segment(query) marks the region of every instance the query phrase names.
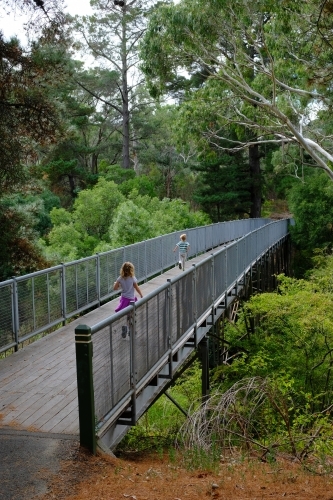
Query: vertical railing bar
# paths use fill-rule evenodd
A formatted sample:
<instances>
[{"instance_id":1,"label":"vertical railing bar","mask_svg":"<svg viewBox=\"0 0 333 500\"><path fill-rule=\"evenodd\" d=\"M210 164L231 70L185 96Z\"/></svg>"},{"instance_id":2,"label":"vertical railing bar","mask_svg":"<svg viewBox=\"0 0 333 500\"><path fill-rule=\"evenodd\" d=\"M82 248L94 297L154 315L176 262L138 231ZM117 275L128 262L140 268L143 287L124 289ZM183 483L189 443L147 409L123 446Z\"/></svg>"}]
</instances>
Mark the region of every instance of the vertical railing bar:
<instances>
[{"instance_id":1,"label":"vertical railing bar","mask_svg":"<svg viewBox=\"0 0 333 500\"><path fill-rule=\"evenodd\" d=\"M115 378L113 372L114 371L113 354L113 338L112 331L113 323L111 323L110 326L109 330L110 344L110 370L111 382L110 386L111 390L111 398L112 408L115 404L114 396L115 388L115 384L114 386Z\"/></svg>"},{"instance_id":2,"label":"vertical railing bar","mask_svg":"<svg viewBox=\"0 0 333 500\"><path fill-rule=\"evenodd\" d=\"M145 303L146 327L146 361L148 370L150 369L149 354L149 311L148 306L149 308L149 302L147 302Z\"/></svg>"},{"instance_id":3,"label":"vertical railing bar","mask_svg":"<svg viewBox=\"0 0 333 500\"><path fill-rule=\"evenodd\" d=\"M50 288L49 277L49 273L46 274L47 288L47 302L48 314L48 318L49 324L51 321L51 316L50 299Z\"/></svg>"},{"instance_id":4,"label":"vertical railing bar","mask_svg":"<svg viewBox=\"0 0 333 500\"><path fill-rule=\"evenodd\" d=\"M14 329L15 343L16 343L15 347L15 351L18 351L19 337L19 330L20 326L19 321L19 314L18 293L18 289L17 282L15 277L13 277L13 299L14 305L13 303L14 313Z\"/></svg>"},{"instance_id":5,"label":"vertical railing bar","mask_svg":"<svg viewBox=\"0 0 333 500\"><path fill-rule=\"evenodd\" d=\"M227 310L228 304L228 296L227 292L228 284L227 269L228 259L227 257L228 251L226 247L224 254L225 266L225 287L224 285L225 293L225 310Z\"/></svg>"},{"instance_id":6,"label":"vertical railing bar","mask_svg":"<svg viewBox=\"0 0 333 500\"><path fill-rule=\"evenodd\" d=\"M172 303L172 293L171 280L167 279L168 284L169 282L167 298L168 298L168 319L167 317L168 325L167 331L168 335L168 339L169 359L169 375L168 373L170 380L172 377L172 361L173 363L172 356L172 307L171 309Z\"/></svg>"},{"instance_id":7,"label":"vertical railing bar","mask_svg":"<svg viewBox=\"0 0 333 500\"><path fill-rule=\"evenodd\" d=\"M159 336L160 329L160 293L158 293L157 296L157 330L158 334L157 337L158 343L157 347L158 351L158 357L160 358L161 356L160 334Z\"/></svg>"},{"instance_id":8,"label":"vertical railing bar","mask_svg":"<svg viewBox=\"0 0 333 500\"><path fill-rule=\"evenodd\" d=\"M135 333L136 329L136 320L135 305L135 301L132 306L131 314L130 337L130 354L131 358L130 362L131 370L131 385L133 392L131 399L132 411L132 415L131 422L134 426L136 422L136 385L137 381L136 372L136 337Z\"/></svg>"},{"instance_id":9,"label":"vertical railing bar","mask_svg":"<svg viewBox=\"0 0 333 500\"><path fill-rule=\"evenodd\" d=\"M145 257L144 270L145 277L145 281L146 283L148 279L147 262L147 240L145 240L144 243L144 253Z\"/></svg>"},{"instance_id":10,"label":"vertical railing bar","mask_svg":"<svg viewBox=\"0 0 333 500\"><path fill-rule=\"evenodd\" d=\"M62 310L63 322L63 326L65 325L67 312L67 297L66 276L66 270L64 263L62 263L62 268L60 272L61 282L60 284L61 288L61 299L62 305L61 303Z\"/></svg>"},{"instance_id":11,"label":"vertical railing bar","mask_svg":"<svg viewBox=\"0 0 333 500\"><path fill-rule=\"evenodd\" d=\"M239 241L237 241L236 246L236 270L235 275L236 273L235 281L236 285L235 286L235 295L239 294L238 293L238 287L239 265Z\"/></svg>"},{"instance_id":12,"label":"vertical railing bar","mask_svg":"<svg viewBox=\"0 0 333 500\"><path fill-rule=\"evenodd\" d=\"M100 269L100 256L98 252L96 255L96 271L95 276L96 274L96 279L97 285L96 283L97 298L99 306L101 305L101 283L100 278L101 274Z\"/></svg>"},{"instance_id":13,"label":"vertical railing bar","mask_svg":"<svg viewBox=\"0 0 333 500\"><path fill-rule=\"evenodd\" d=\"M194 333L194 338L195 346L196 348L198 343L197 334L197 284L197 277L196 272L197 274L196 264L192 264L193 270L192 276L192 280L193 286L192 285L193 293L192 301L194 305L193 310L193 315Z\"/></svg>"},{"instance_id":14,"label":"vertical railing bar","mask_svg":"<svg viewBox=\"0 0 333 500\"><path fill-rule=\"evenodd\" d=\"M89 303L89 266L91 261L89 259L85 264L86 283L86 305L90 304Z\"/></svg>"},{"instance_id":15,"label":"vertical railing bar","mask_svg":"<svg viewBox=\"0 0 333 500\"><path fill-rule=\"evenodd\" d=\"M76 302L76 309L80 308L79 307L78 287L78 264L75 264L75 284Z\"/></svg>"},{"instance_id":16,"label":"vertical railing bar","mask_svg":"<svg viewBox=\"0 0 333 500\"><path fill-rule=\"evenodd\" d=\"M35 300L35 285L34 278L33 276L31 281L32 283L31 289L32 297L32 309L33 319L34 331L36 328L36 321Z\"/></svg>"}]
</instances>

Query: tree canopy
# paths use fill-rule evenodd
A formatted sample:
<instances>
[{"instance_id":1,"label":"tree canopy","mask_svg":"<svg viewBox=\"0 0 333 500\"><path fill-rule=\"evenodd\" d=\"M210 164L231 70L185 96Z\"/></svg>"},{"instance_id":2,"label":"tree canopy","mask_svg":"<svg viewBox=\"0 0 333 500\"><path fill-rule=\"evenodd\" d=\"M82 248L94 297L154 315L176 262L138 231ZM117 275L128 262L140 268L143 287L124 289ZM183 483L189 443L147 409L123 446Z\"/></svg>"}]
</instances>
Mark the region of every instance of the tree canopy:
<instances>
[{"instance_id":1,"label":"tree canopy","mask_svg":"<svg viewBox=\"0 0 333 500\"><path fill-rule=\"evenodd\" d=\"M141 46L142 66L154 96L165 92L167 84L175 80L181 71L195 72L199 70L206 74L205 95L197 105L215 107L217 117L216 121L206 125L202 132L211 143L223 139L229 143L223 148L235 151L257 144L272 143L282 145L292 143L299 144L309 156L313 166L324 170L332 180L333 174L330 164L333 160L329 128L323 130L320 123L313 118L319 110L322 117L329 116L332 103L330 80L330 61L332 57L331 28L329 2L309 2L297 3L293 1L275 2L271 0L249 2L245 0L232 3L226 0L200 0L196 2L181 0L177 5L159 4L152 15ZM226 128L231 126L238 130L238 138L232 139L226 135Z\"/></svg>"}]
</instances>

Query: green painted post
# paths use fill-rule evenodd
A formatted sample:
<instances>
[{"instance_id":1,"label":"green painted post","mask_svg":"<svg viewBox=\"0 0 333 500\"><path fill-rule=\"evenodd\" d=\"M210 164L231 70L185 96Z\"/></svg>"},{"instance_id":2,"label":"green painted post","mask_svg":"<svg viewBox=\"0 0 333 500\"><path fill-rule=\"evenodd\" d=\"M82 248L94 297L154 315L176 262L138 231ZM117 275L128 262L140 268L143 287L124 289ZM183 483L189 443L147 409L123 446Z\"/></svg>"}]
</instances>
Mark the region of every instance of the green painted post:
<instances>
[{"instance_id":1,"label":"green painted post","mask_svg":"<svg viewBox=\"0 0 333 500\"><path fill-rule=\"evenodd\" d=\"M208 341L207 337L203 337L199 344L199 353L201 358L202 372L202 402L204 403L209 397L209 360Z\"/></svg>"},{"instance_id":2,"label":"green painted post","mask_svg":"<svg viewBox=\"0 0 333 500\"><path fill-rule=\"evenodd\" d=\"M92 359L93 351L90 326L80 325L75 328L76 365L77 367L77 385L78 393L79 415L80 441L80 445L90 450L95 456L96 452L95 417Z\"/></svg>"}]
</instances>

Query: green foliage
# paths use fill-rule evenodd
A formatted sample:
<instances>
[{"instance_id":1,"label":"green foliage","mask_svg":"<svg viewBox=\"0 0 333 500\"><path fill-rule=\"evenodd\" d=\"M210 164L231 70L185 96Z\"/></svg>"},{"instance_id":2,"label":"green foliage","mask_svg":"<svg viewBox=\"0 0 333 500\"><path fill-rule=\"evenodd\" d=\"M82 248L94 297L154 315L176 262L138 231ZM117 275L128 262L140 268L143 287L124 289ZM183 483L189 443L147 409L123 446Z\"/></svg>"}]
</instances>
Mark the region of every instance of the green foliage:
<instances>
[{"instance_id":1,"label":"green foliage","mask_svg":"<svg viewBox=\"0 0 333 500\"><path fill-rule=\"evenodd\" d=\"M143 196L147 195L151 198L157 197L157 193L156 186L152 179L146 175L141 175L123 182L120 184L119 189L125 196L129 196L132 191L136 191L139 195Z\"/></svg>"},{"instance_id":2,"label":"green foliage","mask_svg":"<svg viewBox=\"0 0 333 500\"><path fill-rule=\"evenodd\" d=\"M49 266L49 262L45 259L37 245L37 234L34 228L35 220L29 213L4 203L0 203L0 225L1 229L0 250L0 280L10 279L13 276L17 276L36 271Z\"/></svg>"},{"instance_id":3,"label":"green foliage","mask_svg":"<svg viewBox=\"0 0 333 500\"><path fill-rule=\"evenodd\" d=\"M59 49L55 44L53 51L45 49L45 40L41 40L30 47L23 49L17 39L5 40L0 32L0 90L1 96L0 119L0 142L2 146L0 152L0 196L12 190L25 180L24 164L25 158L35 158L38 147L48 145L54 141L61 128L61 113L58 99L54 99L54 92L67 65L66 52L64 45ZM57 57L62 52L62 58Z\"/></svg>"},{"instance_id":4,"label":"green foliage","mask_svg":"<svg viewBox=\"0 0 333 500\"><path fill-rule=\"evenodd\" d=\"M325 174L315 172L314 174L305 178L304 182L298 181L289 192L289 206L295 220L295 226L290 226L290 232L297 251L295 257L294 266L296 276L303 276L312 265L312 258L315 251L325 250L329 253L331 252L333 240L333 206L332 202L333 188L332 183Z\"/></svg>"},{"instance_id":5,"label":"green foliage","mask_svg":"<svg viewBox=\"0 0 333 500\"><path fill-rule=\"evenodd\" d=\"M248 167L245 165L240 155L237 156L233 155L222 154L214 160L203 162L192 168L200 172L198 182L199 185L195 191L193 197L196 202L201 206L214 222L216 222L238 218L244 218L245 215L250 213L250 193L249 189L251 184Z\"/></svg>"},{"instance_id":6,"label":"green foliage","mask_svg":"<svg viewBox=\"0 0 333 500\"><path fill-rule=\"evenodd\" d=\"M318 250L313 258L313 262L315 266L309 273L309 280L314 283L315 288L319 288L322 293L326 293L333 294L333 257L325 252Z\"/></svg>"},{"instance_id":7,"label":"green foliage","mask_svg":"<svg viewBox=\"0 0 333 500\"><path fill-rule=\"evenodd\" d=\"M112 181L106 181L102 176L91 190L84 190L79 193L77 198L74 203L73 212L73 218L77 227L81 233L85 233L98 239L105 239L107 235L109 227L114 217L117 207L124 201L124 197L119 190L118 186Z\"/></svg>"},{"instance_id":8,"label":"green foliage","mask_svg":"<svg viewBox=\"0 0 333 500\"><path fill-rule=\"evenodd\" d=\"M55 262L73 260L94 254L97 247L101 247L101 240L109 244L107 248L110 249L109 238L109 227L115 215L118 205L122 203L124 199L116 184L101 177L96 185L91 190L82 190L78 195L75 201L72 213L62 208L55 208L51 211L50 215L53 225L52 229L41 244L46 255Z\"/></svg>"},{"instance_id":9,"label":"green foliage","mask_svg":"<svg viewBox=\"0 0 333 500\"><path fill-rule=\"evenodd\" d=\"M59 226L63 224L67 225L72 223L73 221L72 213L63 208L59 208L55 207L51 210L50 215L51 221L54 227Z\"/></svg>"},{"instance_id":10,"label":"green foliage","mask_svg":"<svg viewBox=\"0 0 333 500\"><path fill-rule=\"evenodd\" d=\"M154 233L153 224L148 211L142 207L138 206L130 200L120 204L117 210L112 224L110 228L110 238L115 249L116 248L125 245L129 245L136 242L151 238Z\"/></svg>"},{"instance_id":11,"label":"green foliage","mask_svg":"<svg viewBox=\"0 0 333 500\"><path fill-rule=\"evenodd\" d=\"M155 234L156 236L187 228L202 226L210 223L210 217L201 211L191 211L189 205L180 199L175 199L171 200L166 198L160 202L158 207L154 214Z\"/></svg>"},{"instance_id":12,"label":"green foliage","mask_svg":"<svg viewBox=\"0 0 333 500\"><path fill-rule=\"evenodd\" d=\"M40 243L45 255L54 262L68 261L126 245L178 230L204 225L210 223L208 216L199 211L191 211L188 204L178 199L171 200L165 199L161 201L146 194L142 195L135 189L130 192L127 201L121 191L121 185L119 186L113 181L108 181L101 176L98 182L92 189L81 190L75 201L71 212L61 208L53 208L49 214L54 227Z\"/></svg>"},{"instance_id":13,"label":"green foliage","mask_svg":"<svg viewBox=\"0 0 333 500\"><path fill-rule=\"evenodd\" d=\"M330 132L326 131L326 121L313 120L314 110L324 108L323 114L328 115L332 96L324 76L328 61L332 59L332 47L326 43L331 24L323 14L323 5L309 1L301 10L298 4L292 1L277 2L267 1L250 3L246 0L240 0L236 4L225 1L203 0L192 2L182 0L176 4L161 3L153 11L141 45L142 68L153 96L163 95L174 84L179 85L179 73L185 70L189 75L183 88L185 97L185 106L182 120L184 129L188 127L190 138L194 129L201 129L201 142L205 141L221 148L220 140L226 140L225 150L236 152L257 144L296 144L301 146L313 160L310 166L323 168L329 177L333 179L329 161L324 160L329 157ZM199 87L190 87L192 74L198 73L198 67L203 78ZM236 132L237 138L227 133L230 129ZM319 136L323 138L316 143L312 142Z\"/></svg>"},{"instance_id":14,"label":"green foliage","mask_svg":"<svg viewBox=\"0 0 333 500\"><path fill-rule=\"evenodd\" d=\"M226 390L217 391L190 415L180 431L179 442L185 447L190 463L196 466L201 463L216 463L217 457L229 456L237 450L239 455L244 453L248 455L260 454L263 461L274 462L280 453L294 457L301 462L307 461L314 468L328 456L331 456L333 441L329 430L331 426L330 407L323 413L315 413L310 409L309 395L305 394L305 403L299 404L295 398L295 389L293 382L284 377L253 377L241 379ZM332 472L332 467L329 460L324 472Z\"/></svg>"},{"instance_id":15,"label":"green foliage","mask_svg":"<svg viewBox=\"0 0 333 500\"><path fill-rule=\"evenodd\" d=\"M81 234L75 228L73 223L68 224L60 224L52 229L48 236L48 247L44 246L44 251L50 260L52 259L56 263L75 260L82 256L80 249L83 243Z\"/></svg>"},{"instance_id":16,"label":"green foliage","mask_svg":"<svg viewBox=\"0 0 333 500\"><path fill-rule=\"evenodd\" d=\"M157 448L173 446L178 432L185 420L184 414L163 394L141 418L135 427L130 430L117 448L119 452L126 450L141 450L149 448ZM193 402L197 402L196 407L199 405L201 390L201 370L198 361L195 361L167 392L169 393L185 411L188 411Z\"/></svg>"},{"instance_id":17,"label":"green foliage","mask_svg":"<svg viewBox=\"0 0 333 500\"><path fill-rule=\"evenodd\" d=\"M282 381L290 387L290 396L296 409L308 405L312 412L321 412L330 405L333 397L331 386L331 367L333 347L333 296L322 291L311 282L280 276L278 292L253 296L244 307L244 313L235 326L230 324L227 328L227 337L230 347L236 355L232 365L218 368L215 377L228 385L244 377L260 376ZM249 325L256 326L251 330Z\"/></svg>"},{"instance_id":18,"label":"green foliage","mask_svg":"<svg viewBox=\"0 0 333 500\"><path fill-rule=\"evenodd\" d=\"M102 160L99 165L99 170L108 181L114 181L115 183L120 185L125 182L135 178L135 174L134 170L130 169L125 169L118 165L108 165L106 161Z\"/></svg>"},{"instance_id":19,"label":"green foliage","mask_svg":"<svg viewBox=\"0 0 333 500\"><path fill-rule=\"evenodd\" d=\"M333 239L333 206L332 202L333 190L332 184L324 174L317 172L313 175L306 178L304 182L300 182L294 186L290 194L289 204L296 223L295 227L291 227L291 232L293 240L299 247L308 252L316 248L332 247Z\"/></svg>"}]
</instances>

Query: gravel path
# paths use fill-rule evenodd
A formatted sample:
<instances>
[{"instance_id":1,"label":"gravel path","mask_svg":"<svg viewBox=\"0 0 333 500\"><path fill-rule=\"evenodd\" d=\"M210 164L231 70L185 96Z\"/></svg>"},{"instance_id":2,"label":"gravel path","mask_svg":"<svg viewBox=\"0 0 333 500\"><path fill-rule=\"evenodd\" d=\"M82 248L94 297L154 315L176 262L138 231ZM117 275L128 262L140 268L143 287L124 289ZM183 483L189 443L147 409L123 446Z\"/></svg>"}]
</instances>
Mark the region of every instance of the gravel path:
<instances>
[{"instance_id":1,"label":"gravel path","mask_svg":"<svg viewBox=\"0 0 333 500\"><path fill-rule=\"evenodd\" d=\"M11 429L0 429L0 500L30 500L46 493L49 482L54 479L55 475L59 472L61 461L70 459L73 454L77 450L78 444L77 436L28 432Z\"/></svg>"}]
</instances>

